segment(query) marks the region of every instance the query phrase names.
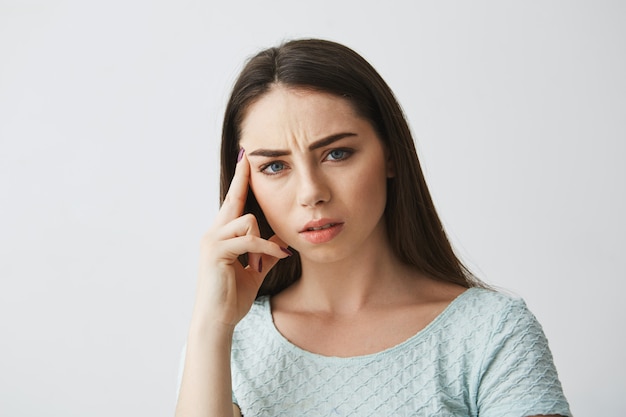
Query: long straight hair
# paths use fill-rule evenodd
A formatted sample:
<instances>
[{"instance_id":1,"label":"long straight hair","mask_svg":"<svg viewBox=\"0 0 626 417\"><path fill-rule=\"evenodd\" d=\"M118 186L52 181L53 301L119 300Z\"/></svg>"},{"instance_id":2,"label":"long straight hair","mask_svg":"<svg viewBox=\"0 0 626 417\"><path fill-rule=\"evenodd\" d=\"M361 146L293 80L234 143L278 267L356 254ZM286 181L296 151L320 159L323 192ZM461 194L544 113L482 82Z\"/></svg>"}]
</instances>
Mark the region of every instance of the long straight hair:
<instances>
[{"instance_id":1,"label":"long straight hair","mask_svg":"<svg viewBox=\"0 0 626 417\"><path fill-rule=\"evenodd\" d=\"M388 150L395 175L388 182L385 218L389 242L393 251L400 260L433 279L455 283L467 288L484 285L470 273L453 251L434 206L420 165L411 133L402 110L388 85L370 64L350 48L334 42L316 39L305 39L292 41L262 51L248 61L236 81L226 108L223 125L221 151L221 203L224 199L234 174L241 133L241 125L249 106L266 93L275 84L330 93L349 101L358 115L369 121ZM296 254L280 261L268 274L259 291L259 295L275 295L301 277L301 258ZM244 211L255 215L262 237L269 238L273 233L251 190Z\"/></svg>"}]
</instances>

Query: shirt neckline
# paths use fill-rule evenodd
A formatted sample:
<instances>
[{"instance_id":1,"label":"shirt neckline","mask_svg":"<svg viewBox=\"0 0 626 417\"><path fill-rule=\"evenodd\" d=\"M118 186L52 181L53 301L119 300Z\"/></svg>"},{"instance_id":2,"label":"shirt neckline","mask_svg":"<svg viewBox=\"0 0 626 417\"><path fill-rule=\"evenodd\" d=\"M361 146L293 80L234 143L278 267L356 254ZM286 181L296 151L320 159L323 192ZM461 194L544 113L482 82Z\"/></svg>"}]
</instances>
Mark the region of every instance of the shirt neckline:
<instances>
[{"instance_id":1,"label":"shirt neckline","mask_svg":"<svg viewBox=\"0 0 626 417\"><path fill-rule=\"evenodd\" d=\"M316 361L333 362L340 362L347 363L357 361L367 361L381 358L407 348L427 336L443 324L446 318L452 314L467 297L477 289L473 287L466 290L460 294L447 305L445 309L423 328L413 335L396 345L378 352L362 355L348 357L328 356L308 351L290 342L276 327L272 315L270 297L266 295L260 299L261 303L261 308L262 322L269 327L269 331L272 337L281 345L286 349L299 356L304 356Z\"/></svg>"}]
</instances>

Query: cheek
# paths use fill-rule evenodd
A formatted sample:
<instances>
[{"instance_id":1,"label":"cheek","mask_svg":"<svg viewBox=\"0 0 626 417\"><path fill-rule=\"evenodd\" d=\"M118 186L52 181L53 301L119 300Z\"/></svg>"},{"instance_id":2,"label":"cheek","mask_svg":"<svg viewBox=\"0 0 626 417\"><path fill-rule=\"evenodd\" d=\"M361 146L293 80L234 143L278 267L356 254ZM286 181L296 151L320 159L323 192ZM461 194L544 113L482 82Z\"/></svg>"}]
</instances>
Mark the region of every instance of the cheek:
<instances>
[{"instance_id":1,"label":"cheek","mask_svg":"<svg viewBox=\"0 0 626 417\"><path fill-rule=\"evenodd\" d=\"M379 204L386 204L387 171L385 166L376 160L372 160L370 164L365 164L351 179L352 187L346 187L355 198L358 201L369 204L374 204L377 200Z\"/></svg>"},{"instance_id":2,"label":"cheek","mask_svg":"<svg viewBox=\"0 0 626 417\"><path fill-rule=\"evenodd\" d=\"M383 212L386 205L386 185L387 187L386 177L374 176L368 178L360 178L361 183L354 189L354 194L357 200L361 202L361 205L368 205L368 211L375 212Z\"/></svg>"},{"instance_id":3,"label":"cheek","mask_svg":"<svg viewBox=\"0 0 626 417\"><path fill-rule=\"evenodd\" d=\"M280 226L277 221L280 217L285 217L287 211L286 200L286 193L282 192L277 192L277 190L265 181L255 181L251 178L250 183L250 187L265 217L274 231L276 232Z\"/></svg>"}]
</instances>

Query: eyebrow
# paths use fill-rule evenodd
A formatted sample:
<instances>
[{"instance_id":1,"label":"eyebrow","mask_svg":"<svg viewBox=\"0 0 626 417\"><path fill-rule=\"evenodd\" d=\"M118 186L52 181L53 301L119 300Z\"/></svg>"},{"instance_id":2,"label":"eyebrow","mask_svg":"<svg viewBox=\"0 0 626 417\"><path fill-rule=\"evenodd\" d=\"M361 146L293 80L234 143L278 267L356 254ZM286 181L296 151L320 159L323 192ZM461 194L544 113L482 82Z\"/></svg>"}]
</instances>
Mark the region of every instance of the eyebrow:
<instances>
[{"instance_id":1,"label":"eyebrow","mask_svg":"<svg viewBox=\"0 0 626 417\"><path fill-rule=\"evenodd\" d=\"M357 136L356 133L347 132L343 132L326 137L316 141L309 145L308 149L311 151L330 145L335 142L347 137ZM291 154L291 151L287 150L275 149L258 149L253 151L248 154L250 156L277 157Z\"/></svg>"}]
</instances>

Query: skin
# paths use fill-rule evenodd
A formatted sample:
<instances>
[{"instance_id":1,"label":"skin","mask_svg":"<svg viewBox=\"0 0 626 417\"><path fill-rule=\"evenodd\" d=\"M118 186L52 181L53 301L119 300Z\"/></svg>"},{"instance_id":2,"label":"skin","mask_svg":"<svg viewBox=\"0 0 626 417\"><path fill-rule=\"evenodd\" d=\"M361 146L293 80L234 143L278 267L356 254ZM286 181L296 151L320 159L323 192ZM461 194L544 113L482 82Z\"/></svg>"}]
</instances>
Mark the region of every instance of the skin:
<instances>
[{"instance_id":1,"label":"skin","mask_svg":"<svg viewBox=\"0 0 626 417\"><path fill-rule=\"evenodd\" d=\"M203 238L196 297L187 344L186 358L176 416L240 416L239 410L231 402L230 352L234 327L247 313L266 274L279 260L288 256L286 246L297 249L301 257L303 274L296 283L272 298L272 313L276 327L290 341L303 349L320 354L347 357L378 352L403 342L430 323L465 288L430 279L398 261L388 244L384 219L387 180L395 174L385 148L368 121L357 116L348 102L336 96L277 85L251 105L242 123L241 145L245 150L238 164L230 189L213 225ZM249 187L253 192L276 235L267 240L260 238L256 219L251 214L241 216ZM306 232L307 226L330 225L326 232ZM236 257L248 252L250 266L241 266Z\"/></svg>"},{"instance_id":2,"label":"skin","mask_svg":"<svg viewBox=\"0 0 626 417\"><path fill-rule=\"evenodd\" d=\"M241 216L247 194L249 174L249 166L245 158L237 165L236 172L227 196L212 226L202 239L196 297L187 342L186 356L176 410L176 417L239 416L239 410L231 402L231 389L230 353L234 327L250 309L260 285L266 274L277 261L288 256L281 248L281 242L276 238L269 240L260 238L257 223L253 216ZM236 258L244 253L250 253L250 265L243 267ZM265 269L259 268L260 264L266 265Z\"/></svg>"},{"instance_id":3,"label":"skin","mask_svg":"<svg viewBox=\"0 0 626 417\"><path fill-rule=\"evenodd\" d=\"M330 94L277 86L251 106L242 125L241 147L245 148L251 166L250 185L268 221L281 240L300 252L303 274L297 283L273 298L272 305L275 325L290 341L307 350L321 354L346 357L377 352L402 342L424 327L465 289L432 280L398 261L388 243L384 218L387 179L394 175L385 147L368 121L356 115L349 102ZM310 243L303 235L302 230L309 220L330 219L341 224L339 233L328 242Z\"/></svg>"}]
</instances>

